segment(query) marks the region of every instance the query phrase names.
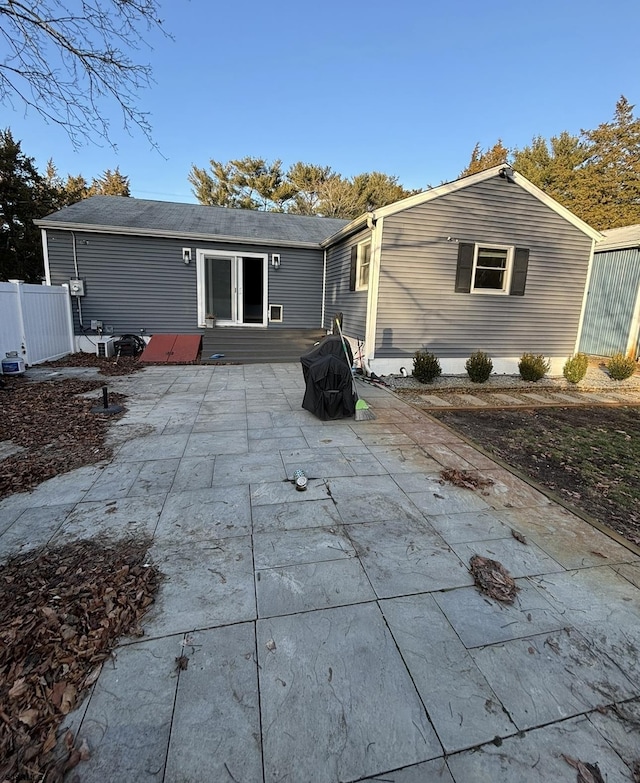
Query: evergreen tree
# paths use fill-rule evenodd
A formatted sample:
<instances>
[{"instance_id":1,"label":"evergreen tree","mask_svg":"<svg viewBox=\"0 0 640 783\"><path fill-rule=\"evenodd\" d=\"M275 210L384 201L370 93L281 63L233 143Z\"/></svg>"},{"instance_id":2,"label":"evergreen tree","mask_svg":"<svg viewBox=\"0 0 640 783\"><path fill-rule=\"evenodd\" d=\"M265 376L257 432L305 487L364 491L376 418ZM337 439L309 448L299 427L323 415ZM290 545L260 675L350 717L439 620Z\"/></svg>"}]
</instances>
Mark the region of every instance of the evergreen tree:
<instances>
[{"instance_id":1,"label":"evergreen tree","mask_svg":"<svg viewBox=\"0 0 640 783\"><path fill-rule=\"evenodd\" d=\"M623 96L617 101L613 121L603 123L593 130L582 130L579 137L565 131L547 141L540 136L534 137L530 145L512 151L513 168L590 225L599 230L640 223L640 119L634 116L634 106ZM490 150L484 153L477 144L472 153L470 165L461 174L474 173L497 163L505 149L500 141Z\"/></svg>"},{"instance_id":2,"label":"evergreen tree","mask_svg":"<svg viewBox=\"0 0 640 783\"><path fill-rule=\"evenodd\" d=\"M22 152L20 142L14 140L10 130L6 129L0 133L0 280L19 279L29 282L41 282L44 271L40 230L33 224L33 220L43 217L55 208L55 194L41 175L37 172L33 158L27 156Z\"/></svg>"},{"instance_id":3,"label":"evergreen tree","mask_svg":"<svg viewBox=\"0 0 640 783\"><path fill-rule=\"evenodd\" d=\"M580 177L580 186L575 198L575 210L577 214L597 229L606 229L640 223L640 120L633 115L634 106L622 95L616 104L613 121L603 123L593 130L583 130L582 134L587 148L588 155Z\"/></svg>"},{"instance_id":4,"label":"evergreen tree","mask_svg":"<svg viewBox=\"0 0 640 783\"><path fill-rule=\"evenodd\" d=\"M499 139L490 149L483 151L478 141L475 146L472 152L470 161L466 168L460 173L460 177L468 176L492 167L498 165L508 162L510 154L509 150L504 146L501 139Z\"/></svg>"},{"instance_id":5,"label":"evergreen tree","mask_svg":"<svg viewBox=\"0 0 640 783\"><path fill-rule=\"evenodd\" d=\"M193 192L200 204L211 206L220 206L229 207L238 206L235 202L237 190L233 183L234 169L231 163L224 163L211 159L210 164L211 173L193 164L188 176L188 180L193 187Z\"/></svg>"},{"instance_id":6,"label":"evergreen tree","mask_svg":"<svg viewBox=\"0 0 640 783\"><path fill-rule=\"evenodd\" d=\"M297 162L290 167L285 177L295 193L288 209L289 212L304 215L314 215L319 214L322 191L328 181L334 176L330 167Z\"/></svg>"},{"instance_id":7,"label":"evergreen tree","mask_svg":"<svg viewBox=\"0 0 640 783\"><path fill-rule=\"evenodd\" d=\"M300 214L352 218L366 211L391 203L414 193L403 188L395 177L378 172L366 173L347 179L335 173L328 167L297 162L284 173L280 159L268 164L263 158L246 157L224 163L211 159L209 171L193 165L187 178L193 187L194 194L201 204Z\"/></svg>"},{"instance_id":8,"label":"evergreen tree","mask_svg":"<svg viewBox=\"0 0 640 783\"><path fill-rule=\"evenodd\" d=\"M549 145L545 139L540 136L534 137L530 145L514 151L513 165L516 170L564 206L577 214L578 205L577 200L584 164L588 154L586 146L578 137L563 131L560 135L551 137Z\"/></svg>"},{"instance_id":9,"label":"evergreen tree","mask_svg":"<svg viewBox=\"0 0 640 783\"><path fill-rule=\"evenodd\" d=\"M122 175L118 167L113 171L107 169L101 176L94 178L91 186L88 190L88 195L109 195L130 197L130 192L129 177Z\"/></svg>"},{"instance_id":10,"label":"evergreen tree","mask_svg":"<svg viewBox=\"0 0 640 783\"><path fill-rule=\"evenodd\" d=\"M45 179L48 186L54 197L54 208L59 209L63 207L77 202L90 195L88 183L82 175L70 175L64 180L60 176L52 159L49 159L45 173Z\"/></svg>"}]
</instances>

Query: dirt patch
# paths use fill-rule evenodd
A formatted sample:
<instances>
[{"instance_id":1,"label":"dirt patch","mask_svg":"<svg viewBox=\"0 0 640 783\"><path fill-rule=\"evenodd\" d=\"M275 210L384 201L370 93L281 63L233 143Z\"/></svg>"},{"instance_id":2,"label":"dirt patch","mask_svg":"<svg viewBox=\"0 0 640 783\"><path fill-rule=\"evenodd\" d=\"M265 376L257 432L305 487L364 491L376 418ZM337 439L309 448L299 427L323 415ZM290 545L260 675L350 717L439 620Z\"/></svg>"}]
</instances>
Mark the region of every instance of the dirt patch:
<instances>
[{"instance_id":1,"label":"dirt patch","mask_svg":"<svg viewBox=\"0 0 640 783\"><path fill-rule=\"evenodd\" d=\"M143 635L138 623L153 601L160 579L158 571L145 560L151 539L114 542L79 541L58 548L24 554L10 560L0 569L0 780L24 783L34 781L61 782L65 773L91 752L85 744L77 748L70 731L59 742L58 729L65 716L79 704L100 673L102 662L111 655L118 639L124 635Z\"/></svg>"},{"instance_id":2,"label":"dirt patch","mask_svg":"<svg viewBox=\"0 0 640 783\"><path fill-rule=\"evenodd\" d=\"M481 447L500 458L622 535L636 545L640 545L640 419L637 408L577 407L529 410L430 412L433 416L477 443Z\"/></svg>"},{"instance_id":3,"label":"dirt patch","mask_svg":"<svg viewBox=\"0 0 640 783\"><path fill-rule=\"evenodd\" d=\"M101 393L86 397L80 396L101 388L102 384L99 380L63 379L41 382L30 382L24 377L7 377L4 387L0 389L0 443L10 441L12 446L22 449L0 461L0 499L14 493L30 490L45 480L88 464L92 464L111 456L111 449L104 443L109 423L123 414L108 417L91 413L91 408L102 403ZM125 396L112 393L109 398L110 403L123 403Z\"/></svg>"}]
</instances>

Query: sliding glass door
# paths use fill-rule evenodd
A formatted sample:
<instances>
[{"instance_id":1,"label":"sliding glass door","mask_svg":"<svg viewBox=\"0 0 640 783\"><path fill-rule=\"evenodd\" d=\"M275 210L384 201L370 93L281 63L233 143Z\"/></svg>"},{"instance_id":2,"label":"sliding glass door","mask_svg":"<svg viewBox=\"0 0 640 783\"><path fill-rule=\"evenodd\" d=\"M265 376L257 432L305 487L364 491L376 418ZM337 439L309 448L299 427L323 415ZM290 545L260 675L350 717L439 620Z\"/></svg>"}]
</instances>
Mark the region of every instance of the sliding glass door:
<instances>
[{"instance_id":1,"label":"sliding glass door","mask_svg":"<svg viewBox=\"0 0 640 783\"><path fill-rule=\"evenodd\" d=\"M200 322L209 314L215 315L218 326L241 325L266 325L266 307L267 255L234 255L212 254L199 251L198 257L199 300Z\"/></svg>"}]
</instances>

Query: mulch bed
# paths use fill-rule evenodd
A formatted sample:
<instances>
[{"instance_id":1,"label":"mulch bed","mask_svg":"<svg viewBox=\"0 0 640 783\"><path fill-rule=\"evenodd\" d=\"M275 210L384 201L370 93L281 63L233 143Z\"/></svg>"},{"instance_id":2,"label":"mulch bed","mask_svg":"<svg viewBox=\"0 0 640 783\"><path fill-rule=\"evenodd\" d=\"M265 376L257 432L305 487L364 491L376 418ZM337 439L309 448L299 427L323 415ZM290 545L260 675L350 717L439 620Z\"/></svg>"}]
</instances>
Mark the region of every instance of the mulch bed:
<instances>
[{"instance_id":1,"label":"mulch bed","mask_svg":"<svg viewBox=\"0 0 640 783\"><path fill-rule=\"evenodd\" d=\"M122 415L118 414L108 417L91 413L91 408L102 403L101 394L87 398L79 396L100 388L103 382L96 380L64 379L34 383L25 378L8 376L0 392L0 441L10 441L24 449L0 461L0 499L14 493L30 490L45 480L88 464L92 464L111 456L111 449L104 444L109 421ZM110 394L110 403L121 403L125 399L123 395Z\"/></svg>"},{"instance_id":2,"label":"mulch bed","mask_svg":"<svg viewBox=\"0 0 640 783\"><path fill-rule=\"evenodd\" d=\"M111 358L99 357L95 354L87 353L75 353L59 359L41 364L37 367L94 367L98 369L102 375L113 376L118 376L131 374L144 369L144 365L139 362L137 358L133 357L125 357Z\"/></svg>"},{"instance_id":3,"label":"mulch bed","mask_svg":"<svg viewBox=\"0 0 640 783\"><path fill-rule=\"evenodd\" d=\"M23 554L8 561L0 570L0 780L12 783L61 783L66 772L90 755L86 742L78 748L70 730L61 739L57 732L65 716L79 704L99 675L103 661L110 656L120 637L143 635L138 624L152 602L160 581L159 572L145 560L150 538L115 542L88 540L74 542L57 548Z\"/></svg>"}]
</instances>

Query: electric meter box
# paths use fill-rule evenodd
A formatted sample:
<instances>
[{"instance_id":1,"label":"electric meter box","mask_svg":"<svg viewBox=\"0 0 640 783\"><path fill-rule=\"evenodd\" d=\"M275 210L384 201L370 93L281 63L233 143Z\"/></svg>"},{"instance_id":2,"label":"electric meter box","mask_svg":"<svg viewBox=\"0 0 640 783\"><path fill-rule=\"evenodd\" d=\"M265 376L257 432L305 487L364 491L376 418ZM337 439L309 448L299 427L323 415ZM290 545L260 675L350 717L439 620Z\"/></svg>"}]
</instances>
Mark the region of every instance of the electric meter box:
<instances>
[{"instance_id":1,"label":"electric meter box","mask_svg":"<svg viewBox=\"0 0 640 783\"><path fill-rule=\"evenodd\" d=\"M72 296L85 296L84 281L81 279L69 279L69 291Z\"/></svg>"}]
</instances>

